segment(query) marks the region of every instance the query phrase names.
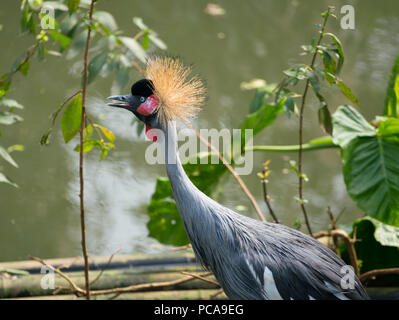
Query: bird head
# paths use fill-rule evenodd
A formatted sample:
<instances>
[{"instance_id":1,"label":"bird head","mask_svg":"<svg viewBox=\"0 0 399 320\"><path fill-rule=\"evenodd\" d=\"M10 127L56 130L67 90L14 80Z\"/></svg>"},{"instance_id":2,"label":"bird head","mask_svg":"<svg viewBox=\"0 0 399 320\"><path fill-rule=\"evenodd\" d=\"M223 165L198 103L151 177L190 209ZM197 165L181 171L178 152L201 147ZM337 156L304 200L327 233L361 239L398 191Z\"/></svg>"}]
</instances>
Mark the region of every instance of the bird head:
<instances>
[{"instance_id":1,"label":"bird head","mask_svg":"<svg viewBox=\"0 0 399 320\"><path fill-rule=\"evenodd\" d=\"M149 136L148 132L150 129L155 128L160 129L160 126L158 114L158 110L159 101L154 93L154 89L152 81L148 79L141 79L132 85L130 94L112 96L108 97L109 100L113 100L114 102L108 104L109 106L122 108L132 112L136 117L146 125L146 133L148 138L154 141L158 140L155 135Z\"/></svg>"},{"instance_id":2,"label":"bird head","mask_svg":"<svg viewBox=\"0 0 399 320\"><path fill-rule=\"evenodd\" d=\"M121 108L131 111L139 120L145 123L147 137L156 142L157 137L148 133L151 128L165 130L169 121L176 121L180 120L187 121L195 116L205 98L205 89L202 81L196 76L190 76L191 68L184 66L178 59L167 57L153 57L147 61L145 73L145 78L138 81L132 85L130 94L126 95L122 95L107 97L114 102L108 104L109 106Z\"/></svg>"}]
</instances>

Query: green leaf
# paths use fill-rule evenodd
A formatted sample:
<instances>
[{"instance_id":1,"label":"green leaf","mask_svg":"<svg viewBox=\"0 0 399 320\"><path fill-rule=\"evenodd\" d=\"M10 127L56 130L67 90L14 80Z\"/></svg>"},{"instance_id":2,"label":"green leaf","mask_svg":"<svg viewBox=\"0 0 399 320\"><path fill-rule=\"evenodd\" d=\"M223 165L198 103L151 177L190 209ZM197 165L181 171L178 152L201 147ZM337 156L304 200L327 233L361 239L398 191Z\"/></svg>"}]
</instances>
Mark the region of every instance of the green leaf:
<instances>
[{"instance_id":1,"label":"green leaf","mask_svg":"<svg viewBox=\"0 0 399 320\"><path fill-rule=\"evenodd\" d=\"M265 100L270 94L266 88L262 87L263 88L256 88L254 97L251 102L250 107L250 111L248 112L252 113L255 112L264 104Z\"/></svg>"},{"instance_id":2,"label":"green leaf","mask_svg":"<svg viewBox=\"0 0 399 320\"><path fill-rule=\"evenodd\" d=\"M9 163L15 167L18 168L18 166L17 164L11 156L7 151L7 150L0 146L0 157L1 157Z\"/></svg>"},{"instance_id":3,"label":"green leaf","mask_svg":"<svg viewBox=\"0 0 399 320\"><path fill-rule=\"evenodd\" d=\"M245 119L241 125L241 129L253 129L253 134L254 136L266 127L273 123L276 118L279 114L283 112L283 106L285 102L285 98L283 98L277 105L264 103L257 111L246 115Z\"/></svg>"},{"instance_id":4,"label":"green leaf","mask_svg":"<svg viewBox=\"0 0 399 320\"><path fill-rule=\"evenodd\" d=\"M111 31L115 31L119 28L118 27L114 18L109 12L103 11L97 11L93 13L93 19L98 21L99 22L104 26Z\"/></svg>"},{"instance_id":5,"label":"green leaf","mask_svg":"<svg viewBox=\"0 0 399 320\"><path fill-rule=\"evenodd\" d=\"M74 97L68 105L65 110L62 117L61 122L61 127L64 139L67 144L79 131L81 125L82 117L82 99L80 93Z\"/></svg>"},{"instance_id":6,"label":"green leaf","mask_svg":"<svg viewBox=\"0 0 399 320\"><path fill-rule=\"evenodd\" d=\"M94 124L94 126L100 129L109 141L113 142L115 141L115 137L113 133L108 129L100 125L96 124Z\"/></svg>"},{"instance_id":7,"label":"green leaf","mask_svg":"<svg viewBox=\"0 0 399 320\"><path fill-rule=\"evenodd\" d=\"M120 40L123 44L125 46L142 62L145 63L147 58L147 54L146 53L142 47L135 39L127 37L119 37Z\"/></svg>"},{"instance_id":8,"label":"green leaf","mask_svg":"<svg viewBox=\"0 0 399 320\"><path fill-rule=\"evenodd\" d=\"M85 152L85 153L90 151L95 147L99 145L98 141L96 140L86 140L88 141L84 141L83 146L83 152ZM81 147L79 143L74 149L74 151L79 152L80 152Z\"/></svg>"},{"instance_id":9,"label":"green leaf","mask_svg":"<svg viewBox=\"0 0 399 320\"><path fill-rule=\"evenodd\" d=\"M72 39L60 33L53 30L50 30L50 34L54 41L59 42L60 44L60 49L62 53L68 46L69 46L72 41Z\"/></svg>"},{"instance_id":10,"label":"green leaf","mask_svg":"<svg viewBox=\"0 0 399 320\"><path fill-rule=\"evenodd\" d=\"M137 136L140 136L142 133L144 129L144 125L145 126L143 122L142 121L138 121L136 117L132 118L135 119L136 125L136 132Z\"/></svg>"},{"instance_id":11,"label":"green leaf","mask_svg":"<svg viewBox=\"0 0 399 320\"><path fill-rule=\"evenodd\" d=\"M58 1L47 1L43 2L43 7L50 7L54 9L54 10L67 11L68 11L68 6Z\"/></svg>"},{"instance_id":12,"label":"green leaf","mask_svg":"<svg viewBox=\"0 0 399 320\"><path fill-rule=\"evenodd\" d=\"M293 114L295 111L295 103L293 98L289 97L287 97L284 104L284 111L287 115L289 118L292 112Z\"/></svg>"},{"instance_id":13,"label":"green leaf","mask_svg":"<svg viewBox=\"0 0 399 320\"><path fill-rule=\"evenodd\" d=\"M106 62L108 56L108 52L104 51L99 54L92 59L89 63L88 68L88 83L90 84L98 75Z\"/></svg>"},{"instance_id":14,"label":"green leaf","mask_svg":"<svg viewBox=\"0 0 399 320\"><path fill-rule=\"evenodd\" d=\"M338 80L337 82L339 87L341 91L347 98L358 106L359 106L359 103L357 98L353 93L349 87L341 80Z\"/></svg>"},{"instance_id":15,"label":"green leaf","mask_svg":"<svg viewBox=\"0 0 399 320\"><path fill-rule=\"evenodd\" d=\"M330 85L332 85L335 81L335 76L337 68L336 65L335 60L331 57L329 53L324 51L323 54L324 73L326 78Z\"/></svg>"},{"instance_id":16,"label":"green leaf","mask_svg":"<svg viewBox=\"0 0 399 320\"><path fill-rule=\"evenodd\" d=\"M310 82L313 88L316 93L319 93L320 89L320 83L318 78L316 74L312 71L308 71L307 70L306 75Z\"/></svg>"},{"instance_id":17,"label":"green leaf","mask_svg":"<svg viewBox=\"0 0 399 320\"><path fill-rule=\"evenodd\" d=\"M382 136L389 137L387 136L396 135L396 137L399 133L399 119L397 118L387 118L382 121L379 122L378 126L377 135Z\"/></svg>"},{"instance_id":18,"label":"green leaf","mask_svg":"<svg viewBox=\"0 0 399 320\"><path fill-rule=\"evenodd\" d=\"M82 52L86 44L87 38L87 34L88 30L86 29L80 33L75 39L69 48L66 57L69 60L74 58L81 52Z\"/></svg>"},{"instance_id":19,"label":"green leaf","mask_svg":"<svg viewBox=\"0 0 399 320\"><path fill-rule=\"evenodd\" d=\"M399 118L399 55L395 61L389 81L386 94L384 106L384 116L390 116L394 117Z\"/></svg>"},{"instance_id":20,"label":"green leaf","mask_svg":"<svg viewBox=\"0 0 399 320\"><path fill-rule=\"evenodd\" d=\"M0 183L6 183L11 185L17 188L18 188L18 185L15 183L2 173L0 171Z\"/></svg>"},{"instance_id":21,"label":"green leaf","mask_svg":"<svg viewBox=\"0 0 399 320\"><path fill-rule=\"evenodd\" d=\"M30 65L29 60L27 60L21 64L19 68L19 71L25 76L27 75Z\"/></svg>"},{"instance_id":22,"label":"green leaf","mask_svg":"<svg viewBox=\"0 0 399 320\"><path fill-rule=\"evenodd\" d=\"M149 47L150 42L149 33L147 32L145 32L142 37L142 46L144 50L147 50Z\"/></svg>"},{"instance_id":23,"label":"green leaf","mask_svg":"<svg viewBox=\"0 0 399 320\"><path fill-rule=\"evenodd\" d=\"M8 112L4 112L0 111L0 124L9 125L11 125L17 122L19 122L23 121L23 118L15 114L13 114Z\"/></svg>"},{"instance_id":24,"label":"green leaf","mask_svg":"<svg viewBox=\"0 0 399 320\"><path fill-rule=\"evenodd\" d=\"M343 148L347 147L349 143L353 140L358 137L371 137L375 136L375 128L368 123L357 110L352 107L348 105L344 105L339 107L333 116L333 124L334 130L333 139L334 143L339 145Z\"/></svg>"},{"instance_id":25,"label":"green leaf","mask_svg":"<svg viewBox=\"0 0 399 320\"><path fill-rule=\"evenodd\" d=\"M356 241L354 245L359 260L362 260L360 271L363 273L371 270L395 267L399 266L399 228L384 224L370 217L366 217L356 220L353 224L353 228L356 228L356 237L361 241ZM350 261L345 247L343 247L342 256L345 261ZM353 231L351 235L353 237Z\"/></svg>"},{"instance_id":26,"label":"green leaf","mask_svg":"<svg viewBox=\"0 0 399 320\"><path fill-rule=\"evenodd\" d=\"M13 151L17 151L21 152L25 150L23 149L25 149L23 145L19 144L14 144L16 145L12 145L7 148L7 152L10 153L15 152Z\"/></svg>"},{"instance_id":27,"label":"green leaf","mask_svg":"<svg viewBox=\"0 0 399 320\"><path fill-rule=\"evenodd\" d=\"M335 44L337 48L332 50L331 49L328 51L333 52L338 56L338 64L336 70L336 75L339 75L340 72L344 63L344 56L341 42L340 41L334 34L330 33L325 33L324 36L328 36L332 39Z\"/></svg>"},{"instance_id":28,"label":"green leaf","mask_svg":"<svg viewBox=\"0 0 399 320\"><path fill-rule=\"evenodd\" d=\"M24 107L19 103L15 100L14 99L10 99L2 97L0 99L0 106L4 106L10 108L14 108L23 109Z\"/></svg>"},{"instance_id":29,"label":"green leaf","mask_svg":"<svg viewBox=\"0 0 399 320\"><path fill-rule=\"evenodd\" d=\"M348 193L356 203L366 214L379 220L384 223L399 226L399 167L398 163L399 155L399 131L396 136L392 134L392 130L383 129L378 132L371 126L364 119L354 108L347 106L341 106L333 116L334 129L333 136L334 142L340 145L342 149L342 158L344 165L343 169L344 179ZM382 119L380 123L384 129L384 122Z\"/></svg>"},{"instance_id":30,"label":"green leaf","mask_svg":"<svg viewBox=\"0 0 399 320\"><path fill-rule=\"evenodd\" d=\"M112 85L111 92L116 94L120 94L124 89L129 82L130 78L130 68L125 67L121 67L117 70L115 79Z\"/></svg>"},{"instance_id":31,"label":"green leaf","mask_svg":"<svg viewBox=\"0 0 399 320\"><path fill-rule=\"evenodd\" d=\"M318 116L319 122L322 126L325 131L329 134L332 135L333 129L332 122L332 118L329 110L327 106L326 105L323 107L318 109Z\"/></svg>"},{"instance_id":32,"label":"green leaf","mask_svg":"<svg viewBox=\"0 0 399 320\"><path fill-rule=\"evenodd\" d=\"M76 11L79 6L80 0L67 0L68 10L69 10L69 14L71 14Z\"/></svg>"}]
</instances>

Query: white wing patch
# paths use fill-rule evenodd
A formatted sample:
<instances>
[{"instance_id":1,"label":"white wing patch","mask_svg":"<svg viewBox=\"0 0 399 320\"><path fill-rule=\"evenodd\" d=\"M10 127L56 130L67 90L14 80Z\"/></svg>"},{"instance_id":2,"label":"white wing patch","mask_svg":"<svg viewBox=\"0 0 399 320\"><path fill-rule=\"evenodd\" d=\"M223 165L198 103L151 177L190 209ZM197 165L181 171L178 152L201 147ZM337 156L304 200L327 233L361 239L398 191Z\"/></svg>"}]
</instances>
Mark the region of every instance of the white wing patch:
<instances>
[{"instance_id":1,"label":"white wing patch","mask_svg":"<svg viewBox=\"0 0 399 320\"><path fill-rule=\"evenodd\" d=\"M333 295L337 297L338 299L343 300L350 300L349 298L345 296L342 292L339 292L339 289L338 289L331 284L325 281L326 282L324 282L327 287L328 288L332 291Z\"/></svg>"},{"instance_id":2,"label":"white wing patch","mask_svg":"<svg viewBox=\"0 0 399 320\"><path fill-rule=\"evenodd\" d=\"M271 270L266 267L265 266L264 273L264 290L268 298L272 300L281 300L283 299L279 293L279 292L276 286L273 275L271 271Z\"/></svg>"},{"instance_id":3,"label":"white wing patch","mask_svg":"<svg viewBox=\"0 0 399 320\"><path fill-rule=\"evenodd\" d=\"M272 300L283 300L283 299L279 293L275 283L273 275L270 269L266 267L265 266L264 273L264 291L267 299ZM251 272L255 279L260 280L258 275L255 272L251 264L246 260L248 266Z\"/></svg>"}]
</instances>

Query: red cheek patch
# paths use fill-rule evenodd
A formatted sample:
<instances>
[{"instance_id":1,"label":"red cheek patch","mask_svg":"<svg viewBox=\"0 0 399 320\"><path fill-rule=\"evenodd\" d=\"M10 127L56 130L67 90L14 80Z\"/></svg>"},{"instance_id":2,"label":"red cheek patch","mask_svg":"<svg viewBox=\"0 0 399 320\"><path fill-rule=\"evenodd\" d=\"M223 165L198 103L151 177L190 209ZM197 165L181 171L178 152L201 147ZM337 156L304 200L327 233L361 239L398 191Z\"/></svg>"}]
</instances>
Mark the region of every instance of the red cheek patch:
<instances>
[{"instance_id":1,"label":"red cheek patch","mask_svg":"<svg viewBox=\"0 0 399 320\"><path fill-rule=\"evenodd\" d=\"M147 138L154 142L156 142L158 138L155 133L155 130L151 131L153 129L150 126L146 125L145 129L145 133Z\"/></svg>"},{"instance_id":2,"label":"red cheek patch","mask_svg":"<svg viewBox=\"0 0 399 320\"><path fill-rule=\"evenodd\" d=\"M137 111L141 114L145 116L148 116L155 112L156 109L158 105L158 103L157 99L155 95L152 95L148 97L145 102L140 105L137 109Z\"/></svg>"}]
</instances>

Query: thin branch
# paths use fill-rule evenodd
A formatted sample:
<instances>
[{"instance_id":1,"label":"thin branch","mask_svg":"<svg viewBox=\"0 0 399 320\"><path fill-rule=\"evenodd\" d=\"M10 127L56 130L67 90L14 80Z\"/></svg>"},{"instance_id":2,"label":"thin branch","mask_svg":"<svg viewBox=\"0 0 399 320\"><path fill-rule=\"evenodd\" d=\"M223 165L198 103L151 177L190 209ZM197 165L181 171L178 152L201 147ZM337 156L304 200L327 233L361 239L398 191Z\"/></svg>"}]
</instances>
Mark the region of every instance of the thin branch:
<instances>
[{"instance_id":1,"label":"thin branch","mask_svg":"<svg viewBox=\"0 0 399 320\"><path fill-rule=\"evenodd\" d=\"M263 194L264 200L268 208L269 212L273 219L275 223L279 223L279 221L276 216L272 208L269 200L269 196L267 190L267 178L266 180L269 171L267 166L270 161L271 160L268 160L263 164L261 181L263 188Z\"/></svg>"},{"instance_id":2,"label":"thin branch","mask_svg":"<svg viewBox=\"0 0 399 320\"><path fill-rule=\"evenodd\" d=\"M215 293L210 295L208 299L211 300L215 299L218 295L222 294L224 290L222 288L220 289Z\"/></svg>"},{"instance_id":3,"label":"thin branch","mask_svg":"<svg viewBox=\"0 0 399 320\"><path fill-rule=\"evenodd\" d=\"M191 244L188 244L183 246L172 248L171 251L177 251L189 249L192 247Z\"/></svg>"},{"instance_id":4,"label":"thin branch","mask_svg":"<svg viewBox=\"0 0 399 320\"><path fill-rule=\"evenodd\" d=\"M356 275L359 276L359 269L357 259L357 255L356 251L354 247L354 242L358 240L351 239L350 237L345 231L340 229L335 229L337 230L325 231L320 231L314 234L313 233L313 237L317 239L318 238L328 236L337 237L341 238L344 242L347 248L350 261Z\"/></svg>"},{"instance_id":5,"label":"thin branch","mask_svg":"<svg viewBox=\"0 0 399 320\"><path fill-rule=\"evenodd\" d=\"M74 281L64 273L57 268L54 267L48 264L43 260L37 257L29 256L29 258L36 261L49 268L53 271L55 272L63 278L69 283L73 290L78 296L81 295L86 295L85 290L81 289L80 287L76 285Z\"/></svg>"},{"instance_id":6,"label":"thin branch","mask_svg":"<svg viewBox=\"0 0 399 320\"><path fill-rule=\"evenodd\" d=\"M194 132L199 139L217 154L219 158L222 162L232 174L237 181L251 202L255 209L261 221L265 222L267 221L263 215L254 197L249 190L243 181L233 168L215 147L208 141L203 138L199 133L191 124L189 121L185 121L186 125Z\"/></svg>"},{"instance_id":7,"label":"thin branch","mask_svg":"<svg viewBox=\"0 0 399 320\"><path fill-rule=\"evenodd\" d=\"M385 269L377 269L369 271L360 275L359 279L363 284L366 283L371 279L379 276L392 275L399 275L399 268L389 268Z\"/></svg>"},{"instance_id":8,"label":"thin branch","mask_svg":"<svg viewBox=\"0 0 399 320\"><path fill-rule=\"evenodd\" d=\"M103 273L109 266L113 258L122 248L121 246L120 248L119 248L113 253L112 254L107 262L107 263L103 269L102 269L98 275L90 284L91 286L99 279L100 279Z\"/></svg>"},{"instance_id":9,"label":"thin branch","mask_svg":"<svg viewBox=\"0 0 399 320\"><path fill-rule=\"evenodd\" d=\"M145 70L140 67L134 60L132 63L132 65L138 72L144 76L145 74Z\"/></svg>"},{"instance_id":10,"label":"thin branch","mask_svg":"<svg viewBox=\"0 0 399 320\"><path fill-rule=\"evenodd\" d=\"M82 115L80 131L80 146L81 144L79 155L79 169L80 191L80 210L81 232L81 239L82 249L85 267L85 272L86 296L87 300L90 300L90 291L89 268L88 255L86 245L85 215L84 200L84 177L83 173L84 153L83 154L84 146L84 131L86 115L86 97L88 77L88 58L90 43L91 34L92 28L91 26L93 11L95 0L92 0L91 3L89 13L89 20L88 31L85 50L84 57L83 85L82 92Z\"/></svg>"},{"instance_id":11,"label":"thin branch","mask_svg":"<svg viewBox=\"0 0 399 320\"><path fill-rule=\"evenodd\" d=\"M181 273L185 275L188 275L198 279L215 285L219 287L220 287L220 284L217 282L210 279L204 278L207 276L213 275L210 272L206 274L201 276L202 275L197 275L190 272L188 272L182 271Z\"/></svg>"},{"instance_id":12,"label":"thin branch","mask_svg":"<svg viewBox=\"0 0 399 320\"><path fill-rule=\"evenodd\" d=\"M336 220L332 211L329 205L327 208L327 213L329 216L331 224L331 230L335 230L337 229L336 224ZM338 241L336 237L333 237L333 248L336 254L339 255L338 245Z\"/></svg>"},{"instance_id":13,"label":"thin branch","mask_svg":"<svg viewBox=\"0 0 399 320\"><path fill-rule=\"evenodd\" d=\"M304 92L302 98L299 116L299 143L298 162L299 180L299 184L298 191L299 199L302 200L303 198L303 186L302 163L303 139L303 127L304 109L307 95L310 83L309 77L306 81ZM306 209L305 205L303 201L301 201L300 204L305 220L306 225L309 233L312 237L312 232ZM320 35L317 43L316 48L320 45L323 37L326 24L329 16L330 8L328 10L325 16L322 28L320 32ZM313 55L310 67L312 70L318 53L317 48Z\"/></svg>"}]
</instances>

